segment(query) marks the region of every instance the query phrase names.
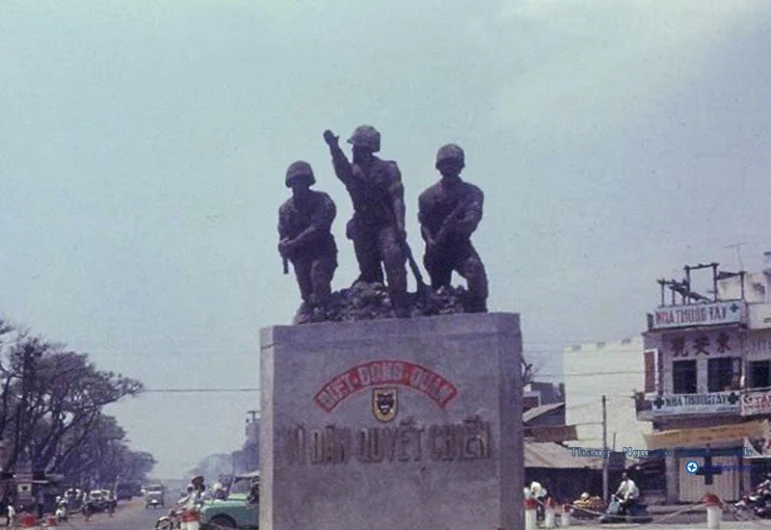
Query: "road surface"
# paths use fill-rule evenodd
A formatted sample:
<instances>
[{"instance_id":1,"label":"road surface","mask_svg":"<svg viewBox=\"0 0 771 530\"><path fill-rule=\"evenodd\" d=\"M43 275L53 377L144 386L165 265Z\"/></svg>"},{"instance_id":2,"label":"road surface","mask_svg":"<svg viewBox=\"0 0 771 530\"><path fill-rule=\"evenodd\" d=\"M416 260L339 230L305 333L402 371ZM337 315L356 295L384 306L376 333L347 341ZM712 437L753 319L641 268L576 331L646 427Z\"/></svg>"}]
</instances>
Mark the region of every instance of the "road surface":
<instances>
[{"instance_id":1,"label":"road surface","mask_svg":"<svg viewBox=\"0 0 771 530\"><path fill-rule=\"evenodd\" d=\"M106 514L97 514L92 516L89 521L85 521L82 515L74 515L69 521L58 525L63 530L153 530L157 519L168 512L168 509L145 509L143 499L137 499L129 503L124 501L120 503L117 512L111 517ZM701 520L686 520L680 519L675 522L648 523L643 525L625 524L615 524L601 525L593 521L574 521L570 528L582 530L602 530L640 528L642 530L670 530L707 529L706 522L702 517ZM721 524L721 530L771 530L771 520L757 520L744 522L726 521Z\"/></svg>"},{"instance_id":2,"label":"road surface","mask_svg":"<svg viewBox=\"0 0 771 530\"><path fill-rule=\"evenodd\" d=\"M57 528L64 530L153 530L157 519L168 512L168 508L164 509L145 509L143 499L136 499L132 502L121 501L115 513L112 517L105 513L93 514L87 522L81 514L71 516L68 521L60 523Z\"/></svg>"}]
</instances>

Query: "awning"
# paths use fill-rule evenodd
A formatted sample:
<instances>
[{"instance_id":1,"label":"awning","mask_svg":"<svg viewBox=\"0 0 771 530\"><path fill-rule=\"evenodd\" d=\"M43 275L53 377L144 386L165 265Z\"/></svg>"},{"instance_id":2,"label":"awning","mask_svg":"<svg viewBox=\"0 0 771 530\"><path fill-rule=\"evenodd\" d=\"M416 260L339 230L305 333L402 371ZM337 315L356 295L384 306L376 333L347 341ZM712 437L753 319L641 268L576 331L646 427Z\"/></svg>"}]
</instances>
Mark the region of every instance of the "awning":
<instances>
[{"instance_id":1,"label":"awning","mask_svg":"<svg viewBox=\"0 0 771 530\"><path fill-rule=\"evenodd\" d=\"M683 429L657 432L649 435L644 435L649 450L662 449L674 449L680 447L702 447L706 444L736 441L739 445L746 439L769 439L769 421L759 421L731 424L705 428Z\"/></svg>"}]
</instances>

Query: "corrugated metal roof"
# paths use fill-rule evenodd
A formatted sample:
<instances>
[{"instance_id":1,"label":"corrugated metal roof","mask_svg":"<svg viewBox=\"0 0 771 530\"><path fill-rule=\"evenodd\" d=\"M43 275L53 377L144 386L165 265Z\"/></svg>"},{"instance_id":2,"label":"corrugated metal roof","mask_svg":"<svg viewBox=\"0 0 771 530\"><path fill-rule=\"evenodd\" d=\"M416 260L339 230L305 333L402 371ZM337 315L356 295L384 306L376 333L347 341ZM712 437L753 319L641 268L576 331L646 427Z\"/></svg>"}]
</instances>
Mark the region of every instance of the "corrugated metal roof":
<instances>
[{"instance_id":1,"label":"corrugated metal roof","mask_svg":"<svg viewBox=\"0 0 771 530\"><path fill-rule=\"evenodd\" d=\"M564 402L560 402L558 403L546 404L532 408L525 412L522 417L524 423L526 424L531 421L540 416L564 406Z\"/></svg>"},{"instance_id":2,"label":"corrugated metal roof","mask_svg":"<svg viewBox=\"0 0 771 530\"><path fill-rule=\"evenodd\" d=\"M526 468L580 469L602 469L604 460L600 457L589 457L573 456L573 452L570 449L553 442L536 442L524 441L524 459Z\"/></svg>"}]
</instances>

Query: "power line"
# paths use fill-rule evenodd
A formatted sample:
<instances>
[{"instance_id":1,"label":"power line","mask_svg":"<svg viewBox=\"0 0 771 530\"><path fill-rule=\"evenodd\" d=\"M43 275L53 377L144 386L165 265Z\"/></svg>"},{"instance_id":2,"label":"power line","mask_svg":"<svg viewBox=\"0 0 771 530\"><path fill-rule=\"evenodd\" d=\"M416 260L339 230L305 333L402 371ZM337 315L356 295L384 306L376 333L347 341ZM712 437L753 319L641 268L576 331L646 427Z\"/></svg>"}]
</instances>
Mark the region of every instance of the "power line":
<instances>
[{"instance_id":1,"label":"power line","mask_svg":"<svg viewBox=\"0 0 771 530\"><path fill-rule=\"evenodd\" d=\"M602 395L597 392L581 391L576 391L574 392L569 392L569 396L577 396L586 398L591 397L596 398L598 401ZM636 391L632 389L627 392L621 393L612 393L604 394L609 398L615 398L619 399L632 397Z\"/></svg>"},{"instance_id":2,"label":"power line","mask_svg":"<svg viewBox=\"0 0 771 530\"><path fill-rule=\"evenodd\" d=\"M619 371L597 372L573 373L552 374L544 373L537 373L533 376L537 378L544 377L587 377L611 375L629 375L644 374L645 372L643 369L638 371Z\"/></svg>"},{"instance_id":3,"label":"power line","mask_svg":"<svg viewBox=\"0 0 771 530\"><path fill-rule=\"evenodd\" d=\"M261 390L256 387L247 387L243 388L174 388L146 389L141 392L143 393L214 393L237 392L258 392Z\"/></svg>"}]
</instances>

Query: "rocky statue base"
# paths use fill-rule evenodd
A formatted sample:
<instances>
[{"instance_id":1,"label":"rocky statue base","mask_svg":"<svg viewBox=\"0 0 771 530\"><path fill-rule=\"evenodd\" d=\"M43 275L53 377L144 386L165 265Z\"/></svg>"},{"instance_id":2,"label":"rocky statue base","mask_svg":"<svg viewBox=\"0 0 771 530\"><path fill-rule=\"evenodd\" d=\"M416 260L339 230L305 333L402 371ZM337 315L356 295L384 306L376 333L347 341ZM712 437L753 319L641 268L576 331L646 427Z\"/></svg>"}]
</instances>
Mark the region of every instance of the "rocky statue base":
<instances>
[{"instance_id":1,"label":"rocky statue base","mask_svg":"<svg viewBox=\"0 0 771 530\"><path fill-rule=\"evenodd\" d=\"M260 530L425 530L512 529L523 528L523 456L520 316L507 313L487 313L271 327L261 330L261 426Z\"/></svg>"},{"instance_id":2,"label":"rocky statue base","mask_svg":"<svg viewBox=\"0 0 771 530\"><path fill-rule=\"evenodd\" d=\"M323 322L336 322L390 318L396 318L387 288L383 284L358 282L350 288L333 292L328 307L324 310L317 309L310 311L302 304L293 320L294 325ZM460 287L443 287L436 291L432 291L429 286L426 293L408 293L411 317L452 314L469 312L468 293L464 288Z\"/></svg>"}]
</instances>

